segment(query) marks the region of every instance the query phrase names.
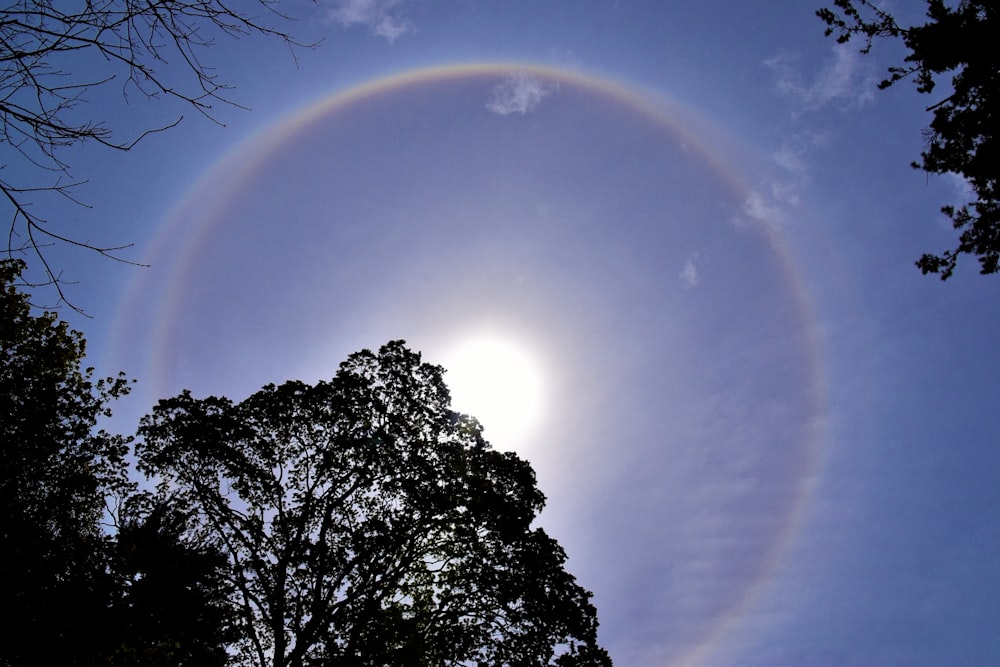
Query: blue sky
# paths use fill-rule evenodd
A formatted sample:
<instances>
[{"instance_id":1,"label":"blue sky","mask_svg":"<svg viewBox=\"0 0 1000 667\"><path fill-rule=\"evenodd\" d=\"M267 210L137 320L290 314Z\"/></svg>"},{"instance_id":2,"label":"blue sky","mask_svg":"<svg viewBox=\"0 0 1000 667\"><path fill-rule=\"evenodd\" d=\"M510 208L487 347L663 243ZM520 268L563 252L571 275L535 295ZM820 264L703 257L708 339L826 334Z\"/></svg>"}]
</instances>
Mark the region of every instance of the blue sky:
<instances>
[{"instance_id":1,"label":"blue sky","mask_svg":"<svg viewBox=\"0 0 1000 667\"><path fill-rule=\"evenodd\" d=\"M816 2L619 1L323 0L289 3L295 35L323 43L292 58L285 46L259 39L220 42L205 55L245 110L217 107L219 125L194 115L124 155L86 148L66 154L90 209L52 203L50 211L92 241L136 244L125 255L152 266L141 269L55 248L75 300L93 319L66 314L87 336L93 365L139 378L137 390L117 411L115 427L127 432L156 399L183 389L241 398L266 382L327 377L351 351L401 337L441 364L460 341L485 333L513 342L535 360L544 385L544 416L512 446L534 464L550 504L540 521L568 549L571 569L596 598L604 643L620 666L984 666L1000 663L1000 520L1000 415L994 405L998 283L967 260L948 283L919 275L915 259L951 247L954 235L938 208L962 198L961 183L908 168L920 151L929 102L905 82L884 93L874 88L898 50L880 45L866 58L823 37ZM112 87L89 102L120 133L178 115L178 108L133 97L125 107Z\"/></svg>"}]
</instances>

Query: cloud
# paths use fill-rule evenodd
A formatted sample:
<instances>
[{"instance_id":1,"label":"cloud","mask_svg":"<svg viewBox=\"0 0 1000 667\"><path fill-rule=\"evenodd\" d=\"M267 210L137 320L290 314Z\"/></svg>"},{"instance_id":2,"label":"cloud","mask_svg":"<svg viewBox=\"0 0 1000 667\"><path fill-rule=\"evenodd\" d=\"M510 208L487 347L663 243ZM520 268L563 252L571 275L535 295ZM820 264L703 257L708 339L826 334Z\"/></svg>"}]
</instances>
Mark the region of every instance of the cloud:
<instances>
[{"instance_id":1,"label":"cloud","mask_svg":"<svg viewBox=\"0 0 1000 667\"><path fill-rule=\"evenodd\" d=\"M774 181L762 190L751 191L744 202L742 210L743 214L752 221L770 227L777 227L786 224L789 216L788 208L782 205L779 199L774 196L774 190L778 183Z\"/></svg>"},{"instance_id":2,"label":"cloud","mask_svg":"<svg viewBox=\"0 0 1000 667\"><path fill-rule=\"evenodd\" d=\"M798 54L784 52L763 62L773 73L775 89L789 104L792 118L781 143L772 153L773 172L763 177L746 199L736 224L761 224L768 229L783 226L800 213L802 192L810 183L810 174L817 150L823 148L829 141L826 131L817 131L815 127L824 127L826 123L814 121L814 115L832 108L839 111L858 109L874 102L878 82L871 65L852 45L832 45L830 55L813 75L806 75Z\"/></svg>"},{"instance_id":3,"label":"cloud","mask_svg":"<svg viewBox=\"0 0 1000 667\"><path fill-rule=\"evenodd\" d=\"M404 15L399 6L402 0L336 0L334 7L329 14L330 18L346 27L361 25L367 27L373 34L383 37L391 43L404 34L414 32L414 26Z\"/></svg>"},{"instance_id":4,"label":"cloud","mask_svg":"<svg viewBox=\"0 0 1000 667\"><path fill-rule=\"evenodd\" d=\"M504 81L493 88L486 106L490 111L503 116L514 113L525 114L536 109L543 99L559 89L556 84L546 84L538 78L522 72L515 72L507 75Z\"/></svg>"},{"instance_id":5,"label":"cloud","mask_svg":"<svg viewBox=\"0 0 1000 667\"><path fill-rule=\"evenodd\" d=\"M764 182L757 188L751 191L745 200L742 209L742 213L753 222L765 225L770 228L780 227L788 223L800 207L801 201L800 193L801 185L801 179L793 177L783 179L771 179Z\"/></svg>"},{"instance_id":6,"label":"cloud","mask_svg":"<svg viewBox=\"0 0 1000 667\"><path fill-rule=\"evenodd\" d=\"M695 252L687 259L679 275L686 288L693 288L699 284L700 278L696 264L699 253Z\"/></svg>"},{"instance_id":7,"label":"cloud","mask_svg":"<svg viewBox=\"0 0 1000 667\"><path fill-rule=\"evenodd\" d=\"M783 226L801 209L801 191L809 184L814 152L823 147L828 141L824 133L805 130L785 137L778 148L771 155L772 162L777 168L775 173L763 179L750 193L744 202L742 213L753 222L763 224L769 227Z\"/></svg>"},{"instance_id":8,"label":"cloud","mask_svg":"<svg viewBox=\"0 0 1000 667\"><path fill-rule=\"evenodd\" d=\"M832 57L811 80L806 80L798 68L799 55L790 53L781 53L769 59L764 63L774 74L776 88L780 94L794 101L797 106L796 113L820 110L836 103L843 109L859 108L874 101L877 81L870 66L851 45L834 45Z\"/></svg>"}]
</instances>

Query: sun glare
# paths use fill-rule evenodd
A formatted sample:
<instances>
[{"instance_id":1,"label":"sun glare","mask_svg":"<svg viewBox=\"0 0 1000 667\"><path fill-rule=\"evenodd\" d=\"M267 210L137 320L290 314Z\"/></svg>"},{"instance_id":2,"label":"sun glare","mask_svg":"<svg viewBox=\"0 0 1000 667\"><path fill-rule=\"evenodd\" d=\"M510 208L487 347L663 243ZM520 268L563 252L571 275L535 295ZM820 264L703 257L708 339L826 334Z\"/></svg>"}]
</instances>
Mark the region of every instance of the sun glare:
<instances>
[{"instance_id":1,"label":"sun glare","mask_svg":"<svg viewBox=\"0 0 1000 667\"><path fill-rule=\"evenodd\" d=\"M485 437L496 447L504 450L517 449L524 444L533 428L537 426L543 411L543 380L539 365L524 348L512 341L499 337L482 336L463 340L451 349L443 364L446 370L445 379L451 391L453 408L476 417L483 424Z\"/></svg>"}]
</instances>

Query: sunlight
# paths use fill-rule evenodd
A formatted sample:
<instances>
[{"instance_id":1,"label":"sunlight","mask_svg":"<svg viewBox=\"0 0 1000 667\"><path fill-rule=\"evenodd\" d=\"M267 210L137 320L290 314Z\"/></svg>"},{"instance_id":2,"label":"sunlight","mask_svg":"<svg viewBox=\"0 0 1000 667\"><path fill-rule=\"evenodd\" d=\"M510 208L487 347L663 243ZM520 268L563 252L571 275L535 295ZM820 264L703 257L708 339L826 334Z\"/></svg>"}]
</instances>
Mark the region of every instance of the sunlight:
<instances>
[{"instance_id":1,"label":"sunlight","mask_svg":"<svg viewBox=\"0 0 1000 667\"><path fill-rule=\"evenodd\" d=\"M523 347L512 340L497 336L478 336L463 339L450 350L443 364L446 370L445 379L451 391L453 407L457 410L474 416L483 424L485 437L496 447L504 450L517 449L538 424L543 411L543 380L540 366Z\"/></svg>"}]
</instances>

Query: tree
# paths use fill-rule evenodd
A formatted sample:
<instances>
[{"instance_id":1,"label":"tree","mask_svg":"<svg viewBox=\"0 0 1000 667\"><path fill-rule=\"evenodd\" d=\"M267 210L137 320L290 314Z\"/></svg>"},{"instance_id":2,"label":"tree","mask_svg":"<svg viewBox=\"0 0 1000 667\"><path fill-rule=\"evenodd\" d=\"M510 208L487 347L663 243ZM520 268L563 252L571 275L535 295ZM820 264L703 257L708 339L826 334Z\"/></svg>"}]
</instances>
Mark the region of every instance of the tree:
<instances>
[{"instance_id":1,"label":"tree","mask_svg":"<svg viewBox=\"0 0 1000 667\"><path fill-rule=\"evenodd\" d=\"M828 26L826 35L837 34L837 42L844 43L857 36L864 40L863 53L868 53L877 38L899 39L909 51L902 66L889 67L889 75L879 86L883 89L912 76L919 92L930 94L940 85L945 75L952 76L946 96L927 107L934 115L926 132L927 148L912 166L933 174L954 173L965 179L975 199L961 206L946 205L942 208L960 234L958 246L939 255L925 253L916 263L923 273L939 274L943 280L952 275L961 254L977 255L983 275L1000 272L1000 144L996 132L1000 119L1000 53L995 44L1000 31L1000 6L991 0L960 0L956 3L947 3L943 0L927 0L927 24L901 27L895 18L868 0L834 0L835 9L823 8L816 13Z\"/></svg>"},{"instance_id":2,"label":"tree","mask_svg":"<svg viewBox=\"0 0 1000 667\"><path fill-rule=\"evenodd\" d=\"M41 640L47 658L56 664L79 664L78 657L101 633L113 585L107 570L107 536L101 525L108 495L122 493L129 488L123 460L129 444L122 437L94 430L99 417L109 415L108 403L128 392L128 384L122 376L93 381L93 369L80 369L86 341L52 313L33 315L27 296L13 286L24 267L23 261L0 261L0 415L3 437L0 453L0 504L4 509L0 521L0 586L3 590L5 639L0 645L0 665L37 664Z\"/></svg>"},{"instance_id":3,"label":"tree","mask_svg":"<svg viewBox=\"0 0 1000 667\"><path fill-rule=\"evenodd\" d=\"M108 622L103 634L108 635L102 663L119 667L223 667L228 664L227 646L237 640L235 614L227 598L224 580L225 555L208 545L192 543L183 537L190 519L173 504L153 504L144 493L132 497L116 536L112 564L119 586L110 606Z\"/></svg>"},{"instance_id":4,"label":"tree","mask_svg":"<svg viewBox=\"0 0 1000 667\"><path fill-rule=\"evenodd\" d=\"M587 593L564 568L566 554L552 538L532 524L544 501L529 464L512 454L491 450L477 421L452 411L441 368L420 362L420 356L395 340L375 353L365 350L350 356L330 382L270 384L240 403L217 397L195 399L187 392L161 402L141 421L137 454L140 470L160 478L159 493L184 505L194 524L189 538L219 547L228 554L228 585L241 617L241 639L233 648L241 665L294 667L324 664L360 666L393 665L611 665L607 653L596 644L596 614Z\"/></svg>"},{"instance_id":5,"label":"tree","mask_svg":"<svg viewBox=\"0 0 1000 667\"><path fill-rule=\"evenodd\" d=\"M283 19L274 9L274 0L258 0L235 9L225 0L161 0L153 3L130 0L100 0L74 4L49 0L16 0L0 11L0 192L12 211L8 234L8 254L26 250L34 254L65 302L58 273L46 260L43 248L51 242L69 243L121 260L117 252L128 246L102 247L56 231L33 206L33 197L51 192L72 199L74 187L82 182L72 179L63 149L82 143L93 143L126 152L147 134L175 126L180 118L125 140L118 140L100 119L84 113L83 104L87 95L116 81L127 100L129 94L170 99L210 117L214 102L225 102L226 86L204 62L204 52L219 35L237 36L252 34L271 35L292 44L292 38L246 10L255 4L263 13ZM23 178L33 167L43 180L35 182L14 182L11 173Z\"/></svg>"},{"instance_id":6,"label":"tree","mask_svg":"<svg viewBox=\"0 0 1000 667\"><path fill-rule=\"evenodd\" d=\"M190 544L182 538L187 518L171 504L154 503L143 494L135 494L125 462L131 440L96 429L99 418L110 417L110 403L128 392L129 384L123 376L93 380L93 368L81 369L86 340L53 313L34 314L27 296L15 287L24 262L0 260L0 425L3 435L0 451L0 586L3 596L4 641L0 643L0 666L13 667L42 664L120 667L134 665L220 667L227 662L226 646L232 641L230 611L220 579L221 554L208 545Z\"/></svg>"}]
</instances>

